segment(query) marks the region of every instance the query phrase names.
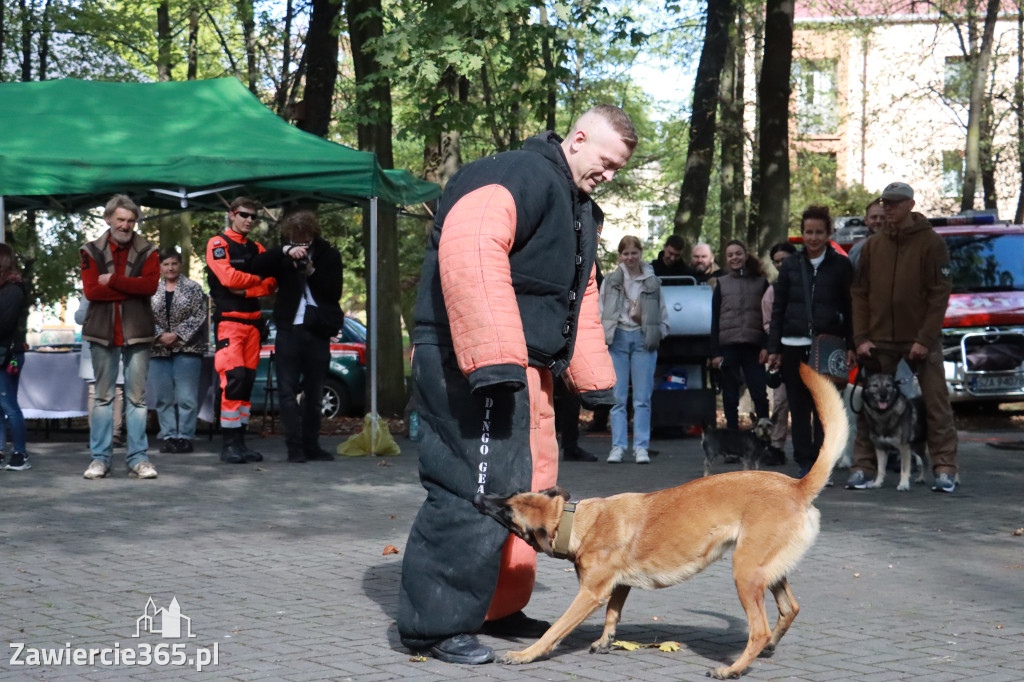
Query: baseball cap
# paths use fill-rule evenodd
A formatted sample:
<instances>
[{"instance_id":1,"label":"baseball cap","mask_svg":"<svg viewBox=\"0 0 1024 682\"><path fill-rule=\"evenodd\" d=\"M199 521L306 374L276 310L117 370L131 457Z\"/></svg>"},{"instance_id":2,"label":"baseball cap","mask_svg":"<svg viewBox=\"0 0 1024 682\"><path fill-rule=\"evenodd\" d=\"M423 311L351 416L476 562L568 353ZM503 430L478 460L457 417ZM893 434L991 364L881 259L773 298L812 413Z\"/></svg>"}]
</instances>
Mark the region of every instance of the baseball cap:
<instances>
[{"instance_id":1,"label":"baseball cap","mask_svg":"<svg viewBox=\"0 0 1024 682\"><path fill-rule=\"evenodd\" d=\"M914 191L908 184L901 182L893 182L886 186L883 191L880 198L884 200L889 200L898 201L914 198Z\"/></svg>"}]
</instances>

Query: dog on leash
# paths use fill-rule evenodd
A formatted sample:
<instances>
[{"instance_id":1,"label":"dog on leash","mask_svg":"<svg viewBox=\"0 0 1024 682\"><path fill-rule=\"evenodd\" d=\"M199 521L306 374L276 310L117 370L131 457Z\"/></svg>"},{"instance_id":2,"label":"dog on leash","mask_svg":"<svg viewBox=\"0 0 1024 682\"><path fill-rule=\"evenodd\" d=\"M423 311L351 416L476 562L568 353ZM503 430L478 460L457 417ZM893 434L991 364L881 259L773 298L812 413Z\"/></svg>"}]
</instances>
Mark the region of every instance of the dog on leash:
<instances>
[{"instance_id":1,"label":"dog on leash","mask_svg":"<svg viewBox=\"0 0 1024 682\"><path fill-rule=\"evenodd\" d=\"M887 373L876 372L866 375L862 396L862 410L870 430L870 438L875 447L877 462L877 476L866 485L870 488L882 487L885 478L890 450L900 452L900 481L896 490L905 491L910 490L911 460L912 456L917 459L918 472L917 483L924 483L924 464L927 460L926 437L923 398L909 399L901 392L895 376Z\"/></svg>"},{"instance_id":2,"label":"dog on leash","mask_svg":"<svg viewBox=\"0 0 1024 682\"><path fill-rule=\"evenodd\" d=\"M601 637L590 646L591 653L608 653L630 588L653 589L677 584L706 568L732 547L734 581L748 621L749 635L745 650L733 664L713 669L707 674L718 679L737 678L761 652L773 652L800 610L786 577L814 541L819 529L820 512L811 504L825 484L846 440L848 425L841 400L832 382L804 365L799 370L815 401L825 429L824 445L810 472L802 480L767 471L738 471L700 478L678 487L651 493L629 493L568 503L569 494L560 488L508 496L476 495L474 505L535 548L551 556L572 560L581 588L569 608L539 640L524 650L503 655L503 663L528 663L551 652L558 643L604 603L608 604ZM770 590L779 609L778 622L770 629L764 602L764 590Z\"/></svg>"},{"instance_id":3,"label":"dog on leash","mask_svg":"<svg viewBox=\"0 0 1024 682\"><path fill-rule=\"evenodd\" d=\"M770 452L772 424L770 420L763 419L756 422L752 429L740 429L718 428L709 423L703 424L701 444L705 454L704 476L710 476L712 462L721 455L725 462L743 461L743 470L758 469L763 460L767 462L771 456Z\"/></svg>"}]
</instances>

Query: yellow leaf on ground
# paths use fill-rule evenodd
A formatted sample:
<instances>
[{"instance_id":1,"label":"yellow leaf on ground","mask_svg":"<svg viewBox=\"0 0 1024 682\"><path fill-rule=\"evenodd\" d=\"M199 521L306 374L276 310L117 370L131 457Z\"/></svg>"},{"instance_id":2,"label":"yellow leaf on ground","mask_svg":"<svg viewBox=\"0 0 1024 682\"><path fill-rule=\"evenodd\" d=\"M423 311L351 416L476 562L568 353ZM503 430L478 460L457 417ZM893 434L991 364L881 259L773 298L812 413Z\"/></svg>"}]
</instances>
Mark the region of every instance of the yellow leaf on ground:
<instances>
[{"instance_id":1,"label":"yellow leaf on ground","mask_svg":"<svg viewBox=\"0 0 1024 682\"><path fill-rule=\"evenodd\" d=\"M665 641L658 647L661 651L670 652L678 651L680 647L680 643L673 641Z\"/></svg>"},{"instance_id":2,"label":"yellow leaf on ground","mask_svg":"<svg viewBox=\"0 0 1024 682\"><path fill-rule=\"evenodd\" d=\"M618 640L613 642L613 646L619 647L628 651L633 651L638 649L642 647L642 645L636 642Z\"/></svg>"}]
</instances>

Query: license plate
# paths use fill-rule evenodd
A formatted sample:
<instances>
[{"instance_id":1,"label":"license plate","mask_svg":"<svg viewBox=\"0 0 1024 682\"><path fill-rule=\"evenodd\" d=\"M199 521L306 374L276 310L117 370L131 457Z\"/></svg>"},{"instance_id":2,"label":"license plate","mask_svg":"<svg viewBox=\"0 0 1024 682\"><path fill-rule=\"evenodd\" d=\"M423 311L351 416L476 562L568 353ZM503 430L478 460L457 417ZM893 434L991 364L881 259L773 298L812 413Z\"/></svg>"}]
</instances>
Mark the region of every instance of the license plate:
<instances>
[{"instance_id":1,"label":"license plate","mask_svg":"<svg viewBox=\"0 0 1024 682\"><path fill-rule=\"evenodd\" d=\"M1004 390L1016 390L1024 388L1024 373L1016 373L1015 374L981 375L972 377L969 383L970 390L973 392L988 392Z\"/></svg>"}]
</instances>

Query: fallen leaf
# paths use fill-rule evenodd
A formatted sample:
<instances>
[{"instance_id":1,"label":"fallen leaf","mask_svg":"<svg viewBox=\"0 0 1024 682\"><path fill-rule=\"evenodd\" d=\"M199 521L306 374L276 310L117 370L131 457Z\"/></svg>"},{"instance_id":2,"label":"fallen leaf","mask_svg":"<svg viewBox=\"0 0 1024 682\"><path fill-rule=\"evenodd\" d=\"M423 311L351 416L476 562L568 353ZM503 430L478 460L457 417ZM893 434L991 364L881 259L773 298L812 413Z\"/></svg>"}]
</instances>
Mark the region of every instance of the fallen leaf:
<instances>
[{"instance_id":1,"label":"fallen leaf","mask_svg":"<svg viewBox=\"0 0 1024 682\"><path fill-rule=\"evenodd\" d=\"M423 662L427 661L427 657L423 656L412 656L414 657L410 657L409 661L412 662Z\"/></svg>"},{"instance_id":2,"label":"fallen leaf","mask_svg":"<svg viewBox=\"0 0 1024 682\"><path fill-rule=\"evenodd\" d=\"M655 616L651 619L654 621L658 621L659 619L659 617L657 616Z\"/></svg>"},{"instance_id":3,"label":"fallen leaf","mask_svg":"<svg viewBox=\"0 0 1024 682\"><path fill-rule=\"evenodd\" d=\"M862 575L858 572L853 574L855 578L860 578L861 576Z\"/></svg>"},{"instance_id":4,"label":"fallen leaf","mask_svg":"<svg viewBox=\"0 0 1024 682\"><path fill-rule=\"evenodd\" d=\"M636 642L628 641L623 641L619 640L613 642L613 646L619 647L628 651L633 651L643 647L644 646Z\"/></svg>"},{"instance_id":5,"label":"fallen leaf","mask_svg":"<svg viewBox=\"0 0 1024 682\"><path fill-rule=\"evenodd\" d=\"M382 555L398 554L400 550L393 545L388 544L383 550Z\"/></svg>"},{"instance_id":6,"label":"fallen leaf","mask_svg":"<svg viewBox=\"0 0 1024 682\"><path fill-rule=\"evenodd\" d=\"M679 650L680 646L679 642L671 641L666 641L661 644L658 648L662 651L669 652L673 652Z\"/></svg>"},{"instance_id":7,"label":"fallen leaf","mask_svg":"<svg viewBox=\"0 0 1024 682\"><path fill-rule=\"evenodd\" d=\"M997 624L996 629L1003 629L1004 627L1004 625L1002 624Z\"/></svg>"},{"instance_id":8,"label":"fallen leaf","mask_svg":"<svg viewBox=\"0 0 1024 682\"><path fill-rule=\"evenodd\" d=\"M1013 537L1014 536L1019 536L1024 535L1024 528L1019 528L1012 532Z\"/></svg>"}]
</instances>

